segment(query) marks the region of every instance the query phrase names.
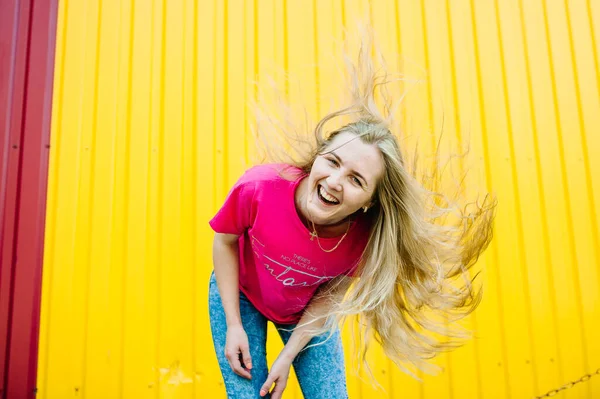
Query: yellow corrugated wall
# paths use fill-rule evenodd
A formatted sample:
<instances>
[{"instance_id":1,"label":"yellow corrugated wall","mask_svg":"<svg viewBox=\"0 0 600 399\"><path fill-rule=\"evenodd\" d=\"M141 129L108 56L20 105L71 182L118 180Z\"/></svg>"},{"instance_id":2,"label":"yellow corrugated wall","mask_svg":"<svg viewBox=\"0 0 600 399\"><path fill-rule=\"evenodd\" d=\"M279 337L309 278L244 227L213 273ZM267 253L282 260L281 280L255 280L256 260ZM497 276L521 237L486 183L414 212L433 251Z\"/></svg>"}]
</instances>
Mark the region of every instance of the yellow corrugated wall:
<instances>
[{"instance_id":1,"label":"yellow corrugated wall","mask_svg":"<svg viewBox=\"0 0 600 399\"><path fill-rule=\"evenodd\" d=\"M528 398L564 384L600 367L600 289L598 216L600 212L600 86L599 67L600 3L595 0L399 0L395 1L307 0L61 0L59 13L38 375L39 398L202 398L225 397L212 347L206 307L207 281L211 268L211 232L207 224L232 184L248 164L252 150L247 103L255 98L254 78L280 68L300 78L309 110L322 113L329 94L338 91L341 60L332 57L347 28L351 34L357 20L370 20L390 66L425 80L402 112L406 132L440 131L470 145L475 165L471 178L496 194L499 201L494 241L479 265L484 268L485 296L481 306L469 321L478 338L438 361L446 371L419 384L393 367L377 348L371 352L375 373L387 394L349 374L350 398ZM599 375L557 395L566 398L600 398ZM292 102L301 98L296 86L283 87ZM296 383L291 384L284 397L302 398ZM281 346L277 338L268 345L272 362Z\"/></svg>"}]
</instances>

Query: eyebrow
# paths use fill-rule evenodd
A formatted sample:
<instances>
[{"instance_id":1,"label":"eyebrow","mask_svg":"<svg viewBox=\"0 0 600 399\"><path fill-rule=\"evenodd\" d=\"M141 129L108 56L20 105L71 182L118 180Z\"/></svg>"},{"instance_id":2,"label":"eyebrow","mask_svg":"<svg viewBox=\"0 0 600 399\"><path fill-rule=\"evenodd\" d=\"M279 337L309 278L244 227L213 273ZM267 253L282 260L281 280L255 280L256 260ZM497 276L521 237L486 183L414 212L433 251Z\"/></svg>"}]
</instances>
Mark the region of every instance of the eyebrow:
<instances>
[{"instance_id":1,"label":"eyebrow","mask_svg":"<svg viewBox=\"0 0 600 399\"><path fill-rule=\"evenodd\" d=\"M368 187L368 181L358 172L354 170L351 170L352 173L356 175L364 181L366 187L367 185ZM333 151L331 151L330 154L331 154L339 161L337 162L343 163L343 160Z\"/></svg>"}]
</instances>

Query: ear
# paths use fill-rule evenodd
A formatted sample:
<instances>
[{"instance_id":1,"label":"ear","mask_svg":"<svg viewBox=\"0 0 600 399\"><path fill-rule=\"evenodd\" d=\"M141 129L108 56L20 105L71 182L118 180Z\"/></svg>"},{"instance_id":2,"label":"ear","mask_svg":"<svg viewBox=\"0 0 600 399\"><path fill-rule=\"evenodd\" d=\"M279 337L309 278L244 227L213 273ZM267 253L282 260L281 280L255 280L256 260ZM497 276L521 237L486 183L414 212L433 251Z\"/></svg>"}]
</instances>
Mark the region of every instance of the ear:
<instances>
[{"instance_id":1,"label":"ear","mask_svg":"<svg viewBox=\"0 0 600 399\"><path fill-rule=\"evenodd\" d=\"M367 203L362 207L361 208L365 214L375 203L375 201L374 200Z\"/></svg>"}]
</instances>

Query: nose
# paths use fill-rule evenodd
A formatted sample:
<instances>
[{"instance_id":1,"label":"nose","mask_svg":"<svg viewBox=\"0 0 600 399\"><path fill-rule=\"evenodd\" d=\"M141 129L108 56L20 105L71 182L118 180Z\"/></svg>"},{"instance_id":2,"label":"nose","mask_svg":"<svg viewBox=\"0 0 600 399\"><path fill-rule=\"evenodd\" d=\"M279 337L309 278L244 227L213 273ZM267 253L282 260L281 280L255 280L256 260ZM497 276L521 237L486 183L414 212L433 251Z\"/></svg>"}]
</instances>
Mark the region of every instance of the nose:
<instances>
[{"instance_id":1,"label":"nose","mask_svg":"<svg viewBox=\"0 0 600 399\"><path fill-rule=\"evenodd\" d=\"M337 191L341 191L342 190L342 186L340 182L340 177L339 173L331 173L326 180L327 184L329 188Z\"/></svg>"}]
</instances>

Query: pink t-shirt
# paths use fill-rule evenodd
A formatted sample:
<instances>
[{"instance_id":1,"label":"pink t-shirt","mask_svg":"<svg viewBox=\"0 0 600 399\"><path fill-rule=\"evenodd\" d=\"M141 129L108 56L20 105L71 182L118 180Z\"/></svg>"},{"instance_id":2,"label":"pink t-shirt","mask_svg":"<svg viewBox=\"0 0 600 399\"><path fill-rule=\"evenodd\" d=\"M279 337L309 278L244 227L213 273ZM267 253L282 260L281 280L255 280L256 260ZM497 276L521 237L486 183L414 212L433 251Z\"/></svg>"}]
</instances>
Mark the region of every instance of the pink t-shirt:
<instances>
[{"instance_id":1,"label":"pink t-shirt","mask_svg":"<svg viewBox=\"0 0 600 399\"><path fill-rule=\"evenodd\" d=\"M296 188L305 175L295 167L271 164L257 166L248 170L233 187L222 207L209 223L215 232L239 235L240 263L239 277L240 289L263 315L273 321L285 324L298 323L304 309L320 285L342 274L351 274L358 263L368 240L371 221L361 213L351 226L346 237L335 251L328 253L321 250L316 239L311 240L310 230L303 224L296 211L294 196ZM322 247L326 249L334 248L341 237L330 238L319 238Z\"/></svg>"}]
</instances>

